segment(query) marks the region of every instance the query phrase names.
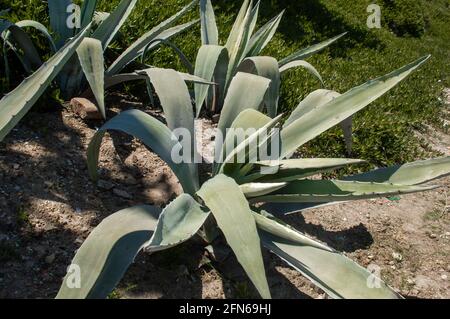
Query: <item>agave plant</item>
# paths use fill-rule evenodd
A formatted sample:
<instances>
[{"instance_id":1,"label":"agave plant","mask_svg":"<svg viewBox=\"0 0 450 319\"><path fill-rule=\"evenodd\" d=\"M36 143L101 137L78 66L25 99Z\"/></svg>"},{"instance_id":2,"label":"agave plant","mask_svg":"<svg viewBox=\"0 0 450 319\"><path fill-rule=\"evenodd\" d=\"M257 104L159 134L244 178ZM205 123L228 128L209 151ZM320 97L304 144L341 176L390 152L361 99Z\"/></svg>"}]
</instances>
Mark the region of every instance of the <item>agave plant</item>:
<instances>
[{"instance_id":1,"label":"agave plant","mask_svg":"<svg viewBox=\"0 0 450 319\"><path fill-rule=\"evenodd\" d=\"M196 76L218 83L214 88L199 84L195 84L196 113L199 117L205 103L212 112L220 112L228 89L234 75L238 72L245 72L265 77L271 80L269 89L263 102L266 114L273 118L278 114L278 108L281 82L283 75L293 68L302 67L318 78L322 85L325 85L320 73L309 63L305 59L331 45L345 35L344 33L315 45L300 50L278 61L274 58L269 56L260 56L264 48L269 44L276 32L282 19L284 12L276 16L255 32L255 28L257 24L260 2L253 6L253 0L245 0L227 40L225 46L219 45L218 31L214 11L211 0L200 0L200 7L202 46L198 52L194 71ZM341 123L346 143L347 153L351 154L352 146L352 119L348 118ZM335 97L339 93L332 91L319 90L311 96L315 97L320 96Z\"/></svg>"},{"instance_id":2,"label":"agave plant","mask_svg":"<svg viewBox=\"0 0 450 319\"><path fill-rule=\"evenodd\" d=\"M64 48L67 41L87 30L83 37L90 36L76 46L77 55L71 54L60 69L58 65L57 81L65 99L69 98L81 92L89 82L93 93L96 98L99 110L104 118L106 118L104 103L105 75L107 79L119 72L130 63L142 55L144 50L148 51L157 48L159 44L181 33L193 26L198 21L193 21L177 26L171 26L198 3L195 0L171 17L144 34L129 47L105 70L104 54L137 3L137 0L122 0L114 11L110 14L95 11L97 0L84 0L81 10L76 10L72 13L68 8L74 7L71 0L48 0L51 28L54 32L54 38L45 26L38 22L28 20L15 23L0 18L0 33L4 41L5 66L8 74L8 62L6 56L6 48L10 48L17 56L28 73L32 73L34 69L43 68L50 73L53 63L43 63L36 48L28 35L23 29L28 28L33 28L42 33L48 40L53 53ZM18 104L0 108L0 114L3 124L0 128L0 136L4 137L10 131L5 127L15 125L32 105L32 103L26 103L28 107L18 110ZM33 95L30 100L36 101L43 91L52 81L55 76L50 77L45 81L34 74L26 82L37 95ZM68 24L72 14L79 23L72 26ZM14 117L9 121L11 117L8 109L14 109ZM8 103L9 99L4 99L0 103Z\"/></svg>"},{"instance_id":3,"label":"agave plant","mask_svg":"<svg viewBox=\"0 0 450 319\"><path fill-rule=\"evenodd\" d=\"M190 239L200 232L206 239L214 240L215 236L209 236L220 230L262 298L271 298L260 247L268 249L301 273L333 298L402 298L381 280L373 287L367 283L374 280L374 275L337 251L291 227L275 217L291 212L348 201L425 191L435 188L424 183L450 173L450 158L427 160L389 168L383 168L337 180L318 179L316 174L363 162L359 160L337 158L319 159L291 158L292 154L301 146L360 110L384 94L429 58L424 57L389 74L357 87L322 104L301 106L293 112L280 131L281 148L275 159L268 161L254 155L271 140L271 134L265 134L280 126L281 115L273 119L260 112L271 81L260 76L239 72L232 79L221 113L218 131L227 133L224 138L234 140L230 129L253 129L253 133L249 134L230 151L224 152L223 160L214 163L211 175L199 176L198 165L194 159L198 152L195 141L194 110L185 81L179 73L171 70L154 69L147 72L166 114L167 126L146 113L136 110L123 112L105 124L94 136L88 148L88 166L91 177L97 179L99 154L103 138L108 130L120 131L138 138L165 161L179 180L185 192L163 209L148 205L132 207L111 215L97 226L78 250L56 298L105 298L115 287L140 251L155 252L171 248ZM173 132L181 127L193 138L183 141ZM174 151L189 155L186 161L178 161L173 158ZM223 151L224 144L217 139L216 149ZM256 150L250 147L256 142Z\"/></svg>"},{"instance_id":4,"label":"agave plant","mask_svg":"<svg viewBox=\"0 0 450 319\"><path fill-rule=\"evenodd\" d=\"M215 89L199 85L195 86L196 114L199 116L205 103L212 112L220 112L232 79L236 73L241 72L251 73L271 79L270 89L263 103L269 116L273 117L277 115L281 76L290 69L297 67L304 67L319 79L323 85L323 81L318 71L304 59L324 49L342 37L344 33L333 38L307 48L302 49L279 61L274 58L260 55L265 47L269 44L276 32L282 19L284 12L276 16L256 31L260 2L255 5L253 0L245 0L236 19L225 45L220 45L215 15L211 0L200 0L200 10L202 45L198 52L195 67L195 75L218 84Z\"/></svg>"}]
</instances>

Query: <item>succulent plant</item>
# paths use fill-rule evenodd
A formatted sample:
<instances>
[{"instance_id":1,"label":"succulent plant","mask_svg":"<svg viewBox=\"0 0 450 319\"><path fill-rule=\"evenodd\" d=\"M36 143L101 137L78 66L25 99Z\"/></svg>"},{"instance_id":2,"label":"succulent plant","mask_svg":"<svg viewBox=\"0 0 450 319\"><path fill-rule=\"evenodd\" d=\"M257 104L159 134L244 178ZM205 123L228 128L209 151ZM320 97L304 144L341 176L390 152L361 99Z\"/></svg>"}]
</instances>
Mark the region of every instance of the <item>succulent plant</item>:
<instances>
[{"instance_id":1,"label":"succulent plant","mask_svg":"<svg viewBox=\"0 0 450 319\"><path fill-rule=\"evenodd\" d=\"M73 4L71 0L48 0L51 29L54 35L42 24L36 21L27 20L13 23L5 19L0 19L0 35L4 42L4 51L6 75L8 76L9 70L7 55L8 48L14 52L28 74L33 74L24 83L41 86L37 92L39 94L29 99L35 102L37 98L52 81L55 76L47 81L35 80L34 71L51 63L44 63L31 39L23 29L32 28L43 34L50 44L51 53L55 54L59 50L63 49L66 43L83 32L83 38L86 37L77 50L77 55L71 54L56 74L56 79L63 96L66 100L81 93L89 84L96 99L100 113L106 118L104 103L105 78L112 77L124 69L127 65L141 56L145 52L157 48L159 44L183 32L193 26L198 21L193 21L180 25L174 26L172 25L197 4L198 0L195 0L171 17L144 34L129 47L105 70L105 64L103 55L131 13L138 0L122 0L111 14L95 11L98 0L85 0L80 10L73 13L69 10ZM80 21L78 26L75 22L73 26L67 24L72 14L76 15L75 20ZM9 115L0 113L3 121L9 118ZM15 125L21 116L10 123ZM16 104L8 108L17 108ZM15 115L23 115L17 111ZM6 112L3 107L1 112ZM9 100L1 101L5 103Z\"/></svg>"},{"instance_id":2,"label":"succulent plant","mask_svg":"<svg viewBox=\"0 0 450 319\"><path fill-rule=\"evenodd\" d=\"M120 131L139 139L168 164L179 180L185 192L162 209L151 205L128 208L109 216L96 227L78 250L56 298L105 298L115 287L140 251L156 252L174 247L198 234L210 241L215 240L219 229L262 298L271 298L265 271L261 249L266 248L297 270L333 298L402 298L396 292L370 272L342 254L282 222L276 216L348 201L425 191L436 188L424 183L450 173L450 157L416 162L395 167L383 168L337 180L317 179L318 174L364 161L341 158L292 158L292 154L301 146L365 107L388 91L429 58L424 57L385 76L372 80L345 93L321 103L313 99L300 105L282 126L280 116L273 118L262 114L263 104L271 83L269 79L248 73L238 72L232 79L225 97L217 132L224 133L224 138L216 140L216 149L221 154L212 166L211 176L199 176L199 165L195 160L200 150L196 149L193 105L183 75L172 70L150 69L145 73L153 85L166 115L166 125L148 114L137 110L123 112L109 121L95 134L88 148L88 166L91 177L97 180L100 146L107 130ZM259 151L272 142L272 136L278 136L281 147L272 160L262 159ZM224 140L235 139L230 129L253 130L230 149L224 147ZM173 132L181 128L191 136L190 140L181 139ZM174 149L187 155L186 160L178 161L173 156ZM375 279L378 284L374 286L367 284Z\"/></svg>"}]
</instances>

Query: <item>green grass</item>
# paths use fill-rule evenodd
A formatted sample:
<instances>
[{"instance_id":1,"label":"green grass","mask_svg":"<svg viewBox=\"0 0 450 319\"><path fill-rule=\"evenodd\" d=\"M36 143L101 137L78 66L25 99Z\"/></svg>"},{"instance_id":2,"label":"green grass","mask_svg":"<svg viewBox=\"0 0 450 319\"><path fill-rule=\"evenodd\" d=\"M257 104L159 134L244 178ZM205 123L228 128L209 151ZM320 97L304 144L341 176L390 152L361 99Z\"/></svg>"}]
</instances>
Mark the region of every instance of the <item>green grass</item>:
<instances>
[{"instance_id":1,"label":"green grass","mask_svg":"<svg viewBox=\"0 0 450 319\"><path fill-rule=\"evenodd\" d=\"M262 0L260 25L286 7L286 12L278 34L264 52L277 58L282 58L298 49L347 31L347 36L322 53L308 59L321 73L326 83L326 87L342 93L353 87L398 68L426 54L432 54L432 59L399 86L361 112L356 115L354 123L355 137L354 157L366 159L378 165L400 163L431 155L423 151L419 141L413 134L415 130L424 130L424 123L442 127L444 103L440 100L443 88L450 87L450 33L447 26L450 19L450 0L369 0L354 1L346 0ZM122 29L122 36L113 46L119 52L145 32L177 11L191 0L141 0L128 22ZM320 88L316 79L301 70L290 72L283 80L281 110L288 113L311 91ZM342 131L336 128L323 134L302 149L304 156L345 156L345 148ZM35 19L48 24L41 0L20 1L14 0L4 0L0 8L12 7L12 19ZM214 0L222 43L225 41L242 1ZM198 26L175 41L193 62L200 44ZM149 57L153 65L183 70L183 66L169 49L162 48ZM366 22L368 15L365 8L374 1L382 7L382 29L367 29ZM111 11L119 0L100 1L101 10ZM184 18L190 20L197 16L197 11Z\"/></svg>"}]
</instances>

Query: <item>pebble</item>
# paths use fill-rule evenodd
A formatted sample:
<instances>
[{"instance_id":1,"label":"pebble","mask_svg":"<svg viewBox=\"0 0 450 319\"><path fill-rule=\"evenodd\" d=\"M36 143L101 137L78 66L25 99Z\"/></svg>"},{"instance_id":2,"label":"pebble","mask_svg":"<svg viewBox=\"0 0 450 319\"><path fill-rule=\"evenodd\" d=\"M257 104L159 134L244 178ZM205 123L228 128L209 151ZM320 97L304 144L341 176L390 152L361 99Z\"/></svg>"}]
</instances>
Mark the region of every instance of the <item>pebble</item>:
<instances>
[{"instance_id":1,"label":"pebble","mask_svg":"<svg viewBox=\"0 0 450 319\"><path fill-rule=\"evenodd\" d=\"M415 280L414 279L408 278L407 280L407 284L410 285L414 285L415 284Z\"/></svg>"},{"instance_id":2,"label":"pebble","mask_svg":"<svg viewBox=\"0 0 450 319\"><path fill-rule=\"evenodd\" d=\"M132 195L125 191L115 188L114 188L113 192L116 196L126 199L131 199L133 198Z\"/></svg>"},{"instance_id":3,"label":"pebble","mask_svg":"<svg viewBox=\"0 0 450 319\"><path fill-rule=\"evenodd\" d=\"M431 233L430 232L429 237L433 239L437 238L437 235L435 234Z\"/></svg>"},{"instance_id":4,"label":"pebble","mask_svg":"<svg viewBox=\"0 0 450 319\"><path fill-rule=\"evenodd\" d=\"M14 164L13 165L14 170L15 169L19 169L20 167L20 165L16 163Z\"/></svg>"},{"instance_id":5,"label":"pebble","mask_svg":"<svg viewBox=\"0 0 450 319\"><path fill-rule=\"evenodd\" d=\"M444 274L442 275L441 276L442 281L443 280L447 280L448 278L448 276Z\"/></svg>"},{"instance_id":6,"label":"pebble","mask_svg":"<svg viewBox=\"0 0 450 319\"><path fill-rule=\"evenodd\" d=\"M45 258L45 262L48 264L49 264L53 263L56 257L55 254L52 254L50 255Z\"/></svg>"},{"instance_id":7,"label":"pebble","mask_svg":"<svg viewBox=\"0 0 450 319\"><path fill-rule=\"evenodd\" d=\"M110 182L104 180L100 180L97 182L97 186L102 189L109 190L113 189L114 188L114 184Z\"/></svg>"},{"instance_id":8,"label":"pebble","mask_svg":"<svg viewBox=\"0 0 450 319\"><path fill-rule=\"evenodd\" d=\"M393 251L392 256L397 262L401 262L403 260L403 256L400 253L394 252Z\"/></svg>"}]
</instances>

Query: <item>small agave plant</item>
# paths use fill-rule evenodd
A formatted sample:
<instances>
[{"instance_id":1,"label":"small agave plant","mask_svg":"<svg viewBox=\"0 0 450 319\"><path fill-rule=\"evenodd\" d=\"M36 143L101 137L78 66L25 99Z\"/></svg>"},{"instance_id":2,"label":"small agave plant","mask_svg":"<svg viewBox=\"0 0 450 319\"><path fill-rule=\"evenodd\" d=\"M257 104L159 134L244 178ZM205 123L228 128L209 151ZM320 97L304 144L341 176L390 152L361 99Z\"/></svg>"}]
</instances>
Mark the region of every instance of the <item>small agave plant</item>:
<instances>
[{"instance_id":1,"label":"small agave plant","mask_svg":"<svg viewBox=\"0 0 450 319\"><path fill-rule=\"evenodd\" d=\"M272 118L261 113L264 100L270 86L270 80L256 75L239 72L232 79L224 101L217 133L223 133L225 140L236 139L229 132L233 129L253 130L237 146L223 152L223 139L217 139L216 149L222 154L213 164L211 174L203 179L199 174L199 164L196 165L195 114L186 83L182 76L173 70L151 69L147 72L166 115L167 125L142 111L132 110L119 114L97 131L88 148L88 166L91 177L97 180L99 153L105 133L111 130L123 132L139 139L169 165L182 185L184 193L163 208L147 205L125 209L109 216L95 228L77 252L56 298L105 298L119 282L138 253L143 250L152 253L171 248L189 240L197 234L211 234L203 237L212 240L219 229L262 298L271 298L262 255L262 248L268 249L301 273L333 298L402 298L394 290L380 280L376 288L368 284L374 275L342 254L286 224L276 217L306 209L349 201L426 191L436 187L423 184L450 173L450 158L432 159L389 168L383 168L337 180L316 179L318 174L363 162L359 160L336 158L290 158L298 148L357 112L387 92L429 58L424 57L387 75L368 82L326 102L314 104L315 99L303 104L293 111L286 123L281 126L281 116ZM280 150L272 161L263 160L257 155L262 147L272 142L272 133L279 128ZM173 133L180 128L190 133L191 140L180 139ZM180 161L174 159L174 150L188 155L188 160Z\"/></svg>"},{"instance_id":2,"label":"small agave plant","mask_svg":"<svg viewBox=\"0 0 450 319\"><path fill-rule=\"evenodd\" d=\"M272 57L260 56L263 50L270 42L278 29L284 13L283 11L260 28L256 30L259 12L260 0L255 6L253 0L245 0L236 19L225 45L220 45L215 15L211 0L200 0L200 12L202 45L198 52L194 70L194 74L208 81L213 81L217 83L216 87L210 88L200 85L195 85L196 116L200 116L205 103L210 111L217 112L221 110L231 82L234 76L239 72L251 73L270 79L271 83L264 104L269 116L273 117L277 115L281 76L290 69L297 67L305 68L318 78L323 86L323 81L318 71L304 59L324 49L342 37L344 33L333 38L307 48L302 49L279 61Z\"/></svg>"},{"instance_id":3,"label":"small agave plant","mask_svg":"<svg viewBox=\"0 0 450 319\"><path fill-rule=\"evenodd\" d=\"M0 101L0 142L16 123L23 117L51 83L56 78L64 97L68 99L81 92L89 84L96 99L100 113L106 118L104 103L104 89L118 83L113 77L129 64L151 50L157 48L159 44L168 42L169 39L185 31L194 25L199 21L192 21L181 25L173 26L176 21L197 5L198 0L193 1L173 16L158 25L143 35L129 47L105 70L104 54L133 10L138 0L122 0L112 13L96 12L97 0L84 0L80 10L75 10L75 15L74 21L79 21L79 25L72 26L67 23L70 19L71 12L67 9L74 5L71 0L48 0L51 28L54 32L54 38L45 26L38 22L27 20L14 23L4 19L0 19L0 35L4 42L5 67L8 74L7 47L17 55L25 70L32 75ZM50 60L44 63L30 38L23 29L33 28L43 34L49 41L51 50L54 55ZM3 10L2 15L7 14ZM20 100L17 104L16 99Z\"/></svg>"}]
</instances>

